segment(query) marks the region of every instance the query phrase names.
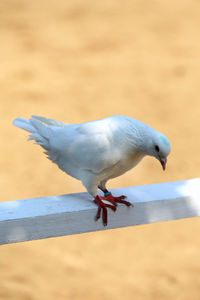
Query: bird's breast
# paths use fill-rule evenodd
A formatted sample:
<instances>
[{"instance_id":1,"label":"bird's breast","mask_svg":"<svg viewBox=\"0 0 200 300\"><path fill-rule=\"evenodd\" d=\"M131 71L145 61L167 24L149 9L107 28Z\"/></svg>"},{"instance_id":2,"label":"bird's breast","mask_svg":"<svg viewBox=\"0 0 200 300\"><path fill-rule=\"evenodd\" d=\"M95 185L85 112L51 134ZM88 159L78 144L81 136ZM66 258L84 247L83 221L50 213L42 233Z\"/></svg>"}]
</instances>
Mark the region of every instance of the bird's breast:
<instances>
[{"instance_id":1,"label":"bird's breast","mask_svg":"<svg viewBox=\"0 0 200 300\"><path fill-rule=\"evenodd\" d=\"M139 154L141 155L137 154L139 155L134 155L134 157L129 156L129 157L124 158L120 160L107 172L106 177L108 178L104 178L107 180L111 178L114 178L119 176L125 173L136 166L142 159L143 157L143 155Z\"/></svg>"}]
</instances>

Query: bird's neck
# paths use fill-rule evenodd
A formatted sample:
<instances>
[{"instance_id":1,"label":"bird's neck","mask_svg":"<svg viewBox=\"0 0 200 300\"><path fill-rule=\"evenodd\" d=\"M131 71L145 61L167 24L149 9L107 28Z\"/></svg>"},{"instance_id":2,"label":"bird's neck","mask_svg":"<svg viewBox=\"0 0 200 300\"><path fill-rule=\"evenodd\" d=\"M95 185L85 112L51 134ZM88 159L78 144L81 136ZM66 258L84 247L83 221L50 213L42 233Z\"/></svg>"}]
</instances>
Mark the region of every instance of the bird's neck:
<instances>
[{"instance_id":1,"label":"bird's neck","mask_svg":"<svg viewBox=\"0 0 200 300\"><path fill-rule=\"evenodd\" d=\"M125 142L130 152L138 152L140 155L145 156L147 151L146 144L148 141L149 132L150 128L149 126L139 121L134 120L134 123L132 120L128 120L128 121L125 127L124 125L122 129L123 133L123 136L125 140L124 142Z\"/></svg>"}]
</instances>

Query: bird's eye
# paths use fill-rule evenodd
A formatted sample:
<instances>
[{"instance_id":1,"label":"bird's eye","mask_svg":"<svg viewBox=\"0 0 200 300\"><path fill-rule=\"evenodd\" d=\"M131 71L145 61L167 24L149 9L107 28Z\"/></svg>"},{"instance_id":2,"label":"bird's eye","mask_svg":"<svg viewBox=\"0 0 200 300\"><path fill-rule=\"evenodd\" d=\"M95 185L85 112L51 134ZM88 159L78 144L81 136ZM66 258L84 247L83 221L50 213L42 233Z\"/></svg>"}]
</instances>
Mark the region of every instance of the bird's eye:
<instances>
[{"instance_id":1,"label":"bird's eye","mask_svg":"<svg viewBox=\"0 0 200 300\"><path fill-rule=\"evenodd\" d=\"M158 153L160 150L158 145L155 145L155 149Z\"/></svg>"}]
</instances>

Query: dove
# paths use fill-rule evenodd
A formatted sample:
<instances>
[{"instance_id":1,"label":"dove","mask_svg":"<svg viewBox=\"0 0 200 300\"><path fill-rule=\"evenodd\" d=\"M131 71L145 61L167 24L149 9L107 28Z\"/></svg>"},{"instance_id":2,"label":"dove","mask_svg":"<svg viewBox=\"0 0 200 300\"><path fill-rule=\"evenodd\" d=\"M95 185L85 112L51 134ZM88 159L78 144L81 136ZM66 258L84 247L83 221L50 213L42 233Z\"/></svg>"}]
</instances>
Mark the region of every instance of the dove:
<instances>
[{"instance_id":1,"label":"dove","mask_svg":"<svg viewBox=\"0 0 200 300\"><path fill-rule=\"evenodd\" d=\"M60 169L69 175L81 181L87 191L93 198L94 203L98 206L96 217L96 221L102 216L103 224L106 226L108 222L107 207L116 212L118 202L130 207L132 204L125 200L127 196L123 195L115 198L106 188L107 181L123 174L133 168L146 156L150 156L156 158L161 164L163 170L165 170L168 156L171 150L171 146L169 141L166 136L144 123L140 121L127 116L117 115L107 117L99 120L91 121L79 124L70 124L43 117L33 115L30 119L18 118L14 120L13 124L18 127L27 131L30 133L28 140L33 140L45 150L44 152L51 161L58 165ZM98 190L103 191L103 196L98 195Z\"/></svg>"}]
</instances>

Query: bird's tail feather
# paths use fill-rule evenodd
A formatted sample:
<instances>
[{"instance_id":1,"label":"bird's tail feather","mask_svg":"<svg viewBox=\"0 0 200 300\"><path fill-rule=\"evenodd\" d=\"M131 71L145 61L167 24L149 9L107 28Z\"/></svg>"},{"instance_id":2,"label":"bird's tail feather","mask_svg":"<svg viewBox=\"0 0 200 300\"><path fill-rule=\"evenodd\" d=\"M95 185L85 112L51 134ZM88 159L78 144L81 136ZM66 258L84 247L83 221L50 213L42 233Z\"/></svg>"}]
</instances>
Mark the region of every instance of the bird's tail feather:
<instances>
[{"instance_id":1,"label":"bird's tail feather","mask_svg":"<svg viewBox=\"0 0 200 300\"><path fill-rule=\"evenodd\" d=\"M31 124L29 120L22 118L18 118L13 121L13 125L14 125L19 128L23 129L29 132L33 132L31 133L35 132L35 130L33 126Z\"/></svg>"},{"instance_id":2,"label":"bird's tail feather","mask_svg":"<svg viewBox=\"0 0 200 300\"><path fill-rule=\"evenodd\" d=\"M14 120L13 124L18 127L27 131L31 133L29 136L28 140L35 140L37 144L41 145L43 148L48 150L49 146L50 128L39 121L35 119L29 119L29 120L21 118L18 118Z\"/></svg>"},{"instance_id":3,"label":"bird's tail feather","mask_svg":"<svg viewBox=\"0 0 200 300\"><path fill-rule=\"evenodd\" d=\"M62 127L66 127L67 125L66 123L58 121L52 119L39 116L32 115L34 116L31 117L42 122L48 125Z\"/></svg>"}]
</instances>

